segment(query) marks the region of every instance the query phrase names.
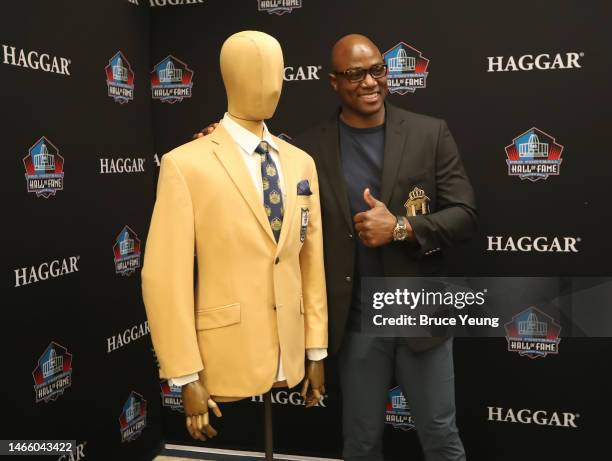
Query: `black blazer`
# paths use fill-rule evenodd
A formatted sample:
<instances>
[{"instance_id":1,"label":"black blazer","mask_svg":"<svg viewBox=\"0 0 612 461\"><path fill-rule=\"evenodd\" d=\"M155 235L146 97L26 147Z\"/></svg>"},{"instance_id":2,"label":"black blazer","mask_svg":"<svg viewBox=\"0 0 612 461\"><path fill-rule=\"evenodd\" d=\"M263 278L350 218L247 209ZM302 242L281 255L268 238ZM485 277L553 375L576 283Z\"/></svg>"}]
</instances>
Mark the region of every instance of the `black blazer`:
<instances>
[{"instance_id":1,"label":"black blazer","mask_svg":"<svg viewBox=\"0 0 612 461\"><path fill-rule=\"evenodd\" d=\"M384 272L385 276L431 276L444 274L444 248L471 237L476 227L476 211L473 190L464 169L455 143L445 121L407 111L386 103L385 143L381 197L375 197L383 202L394 215L406 215L404 204L414 187L422 189L430 199L430 213L408 218L418 242L395 242L382 247ZM337 112L330 119L296 138L295 143L314 158L318 173L323 223L324 248L329 317L329 352L336 353L342 343L351 301L354 272L356 238L341 166ZM415 351L427 350L443 341L439 338L405 338L405 342Z\"/></svg>"}]
</instances>

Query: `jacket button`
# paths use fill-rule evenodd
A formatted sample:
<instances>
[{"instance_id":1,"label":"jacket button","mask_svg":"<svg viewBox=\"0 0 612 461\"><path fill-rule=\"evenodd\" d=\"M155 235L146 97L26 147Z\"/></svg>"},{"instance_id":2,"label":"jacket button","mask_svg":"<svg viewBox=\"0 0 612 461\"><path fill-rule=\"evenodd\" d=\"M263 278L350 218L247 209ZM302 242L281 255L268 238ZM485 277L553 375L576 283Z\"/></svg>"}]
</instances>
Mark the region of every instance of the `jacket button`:
<instances>
[{"instance_id":1,"label":"jacket button","mask_svg":"<svg viewBox=\"0 0 612 461\"><path fill-rule=\"evenodd\" d=\"M346 282L351 282L352 278L350 276L346 276L348 277L345 277Z\"/></svg>"},{"instance_id":2,"label":"jacket button","mask_svg":"<svg viewBox=\"0 0 612 461\"><path fill-rule=\"evenodd\" d=\"M276 257L275 262L275 264L278 264L280 260L280 258L278 257Z\"/></svg>"},{"instance_id":3,"label":"jacket button","mask_svg":"<svg viewBox=\"0 0 612 461\"><path fill-rule=\"evenodd\" d=\"M352 239L353 238L353 234L351 233L349 233L348 236L349 239Z\"/></svg>"},{"instance_id":4,"label":"jacket button","mask_svg":"<svg viewBox=\"0 0 612 461\"><path fill-rule=\"evenodd\" d=\"M277 309L276 305L273 305L273 309L276 310Z\"/></svg>"}]
</instances>

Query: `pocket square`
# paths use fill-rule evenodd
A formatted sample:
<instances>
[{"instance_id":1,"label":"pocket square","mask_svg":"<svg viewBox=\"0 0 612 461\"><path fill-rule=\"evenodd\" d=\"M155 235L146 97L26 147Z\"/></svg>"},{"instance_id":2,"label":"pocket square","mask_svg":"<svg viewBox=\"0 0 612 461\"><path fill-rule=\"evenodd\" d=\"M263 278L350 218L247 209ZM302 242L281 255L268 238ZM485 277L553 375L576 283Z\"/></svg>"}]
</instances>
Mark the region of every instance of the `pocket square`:
<instances>
[{"instance_id":1,"label":"pocket square","mask_svg":"<svg viewBox=\"0 0 612 461\"><path fill-rule=\"evenodd\" d=\"M312 190L311 192L309 181L308 179L305 179L298 182L297 187L297 195L307 196L312 195Z\"/></svg>"}]
</instances>

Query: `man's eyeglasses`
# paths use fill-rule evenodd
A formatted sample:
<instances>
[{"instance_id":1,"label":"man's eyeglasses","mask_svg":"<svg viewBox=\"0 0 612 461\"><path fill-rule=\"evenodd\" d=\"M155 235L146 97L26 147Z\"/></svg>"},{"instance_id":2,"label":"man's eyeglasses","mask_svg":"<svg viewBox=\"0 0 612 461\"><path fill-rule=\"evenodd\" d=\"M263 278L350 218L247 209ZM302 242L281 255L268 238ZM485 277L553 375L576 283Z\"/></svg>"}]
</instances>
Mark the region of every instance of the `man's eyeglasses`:
<instances>
[{"instance_id":1,"label":"man's eyeglasses","mask_svg":"<svg viewBox=\"0 0 612 461\"><path fill-rule=\"evenodd\" d=\"M356 68L348 69L344 71L334 71L333 74L343 76L349 81L355 83L363 81L368 73L375 79L379 79L385 77L387 74L387 64L376 64L369 68L370 69Z\"/></svg>"}]
</instances>

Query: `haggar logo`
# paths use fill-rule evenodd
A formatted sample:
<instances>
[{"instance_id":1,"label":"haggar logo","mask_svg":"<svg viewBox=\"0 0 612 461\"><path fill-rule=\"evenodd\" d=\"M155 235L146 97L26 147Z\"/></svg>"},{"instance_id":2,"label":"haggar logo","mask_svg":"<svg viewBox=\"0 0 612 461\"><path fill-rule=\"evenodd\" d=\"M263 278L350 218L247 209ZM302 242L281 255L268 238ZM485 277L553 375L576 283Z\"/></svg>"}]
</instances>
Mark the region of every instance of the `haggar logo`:
<instances>
[{"instance_id":1,"label":"haggar logo","mask_svg":"<svg viewBox=\"0 0 612 461\"><path fill-rule=\"evenodd\" d=\"M61 75L70 76L69 66L72 60L66 58L53 56L47 53L41 53L37 51L26 51L22 49L17 49L16 47L2 44L3 60L1 61L5 64L36 70L40 70Z\"/></svg>"},{"instance_id":2,"label":"haggar logo","mask_svg":"<svg viewBox=\"0 0 612 461\"><path fill-rule=\"evenodd\" d=\"M99 173L101 174L144 173L144 166L145 158L100 158L100 169Z\"/></svg>"},{"instance_id":3,"label":"haggar logo","mask_svg":"<svg viewBox=\"0 0 612 461\"><path fill-rule=\"evenodd\" d=\"M150 331L148 321L143 322L126 329L120 333L106 338L107 342L107 354L119 349L132 342L150 334Z\"/></svg>"},{"instance_id":4,"label":"haggar logo","mask_svg":"<svg viewBox=\"0 0 612 461\"><path fill-rule=\"evenodd\" d=\"M555 237L551 238L544 236L535 237L527 236L523 236L518 238L498 236L487 236L488 242L487 251L534 252L551 252L574 253L578 253L577 243L581 242L581 237Z\"/></svg>"},{"instance_id":5,"label":"haggar logo","mask_svg":"<svg viewBox=\"0 0 612 461\"><path fill-rule=\"evenodd\" d=\"M501 407L488 407L488 413L487 421L496 422L501 422L525 424L533 424L541 426L551 426L569 428L578 428L577 421L581 414L569 412L551 412L544 410L521 409L517 411L511 408L505 409Z\"/></svg>"},{"instance_id":6,"label":"haggar logo","mask_svg":"<svg viewBox=\"0 0 612 461\"><path fill-rule=\"evenodd\" d=\"M15 276L15 287L18 287L34 283L52 278L56 278L61 276L79 271L77 264L81 256L70 256L69 258L57 259L50 262L44 262L37 266L32 266L20 268L14 270Z\"/></svg>"},{"instance_id":7,"label":"haggar logo","mask_svg":"<svg viewBox=\"0 0 612 461\"><path fill-rule=\"evenodd\" d=\"M282 390L280 391L271 391L271 401L273 404L288 405L302 406L307 405L300 393L295 391L291 392ZM314 406L326 407L325 401L328 396L326 395L321 395L321 400ZM251 401L254 402L263 403L263 395L251 396Z\"/></svg>"},{"instance_id":8,"label":"haggar logo","mask_svg":"<svg viewBox=\"0 0 612 461\"><path fill-rule=\"evenodd\" d=\"M287 13L291 13L293 9L302 8L302 0L258 0L258 11L265 11L271 14L282 15Z\"/></svg>"},{"instance_id":9,"label":"haggar logo","mask_svg":"<svg viewBox=\"0 0 612 461\"><path fill-rule=\"evenodd\" d=\"M284 77L283 77L285 81L292 81L315 80L320 80L318 72L322 69L322 66L308 65L310 66L302 66L296 67L288 66L284 68Z\"/></svg>"},{"instance_id":10,"label":"haggar logo","mask_svg":"<svg viewBox=\"0 0 612 461\"><path fill-rule=\"evenodd\" d=\"M550 70L573 69L578 69L582 67L579 62L579 59L584 56L584 52L567 52L566 54L558 53L552 56L546 53L537 55L527 54L516 58L512 56L507 57L501 56L487 57L488 61L488 67L487 72L529 71L536 70Z\"/></svg>"}]
</instances>

